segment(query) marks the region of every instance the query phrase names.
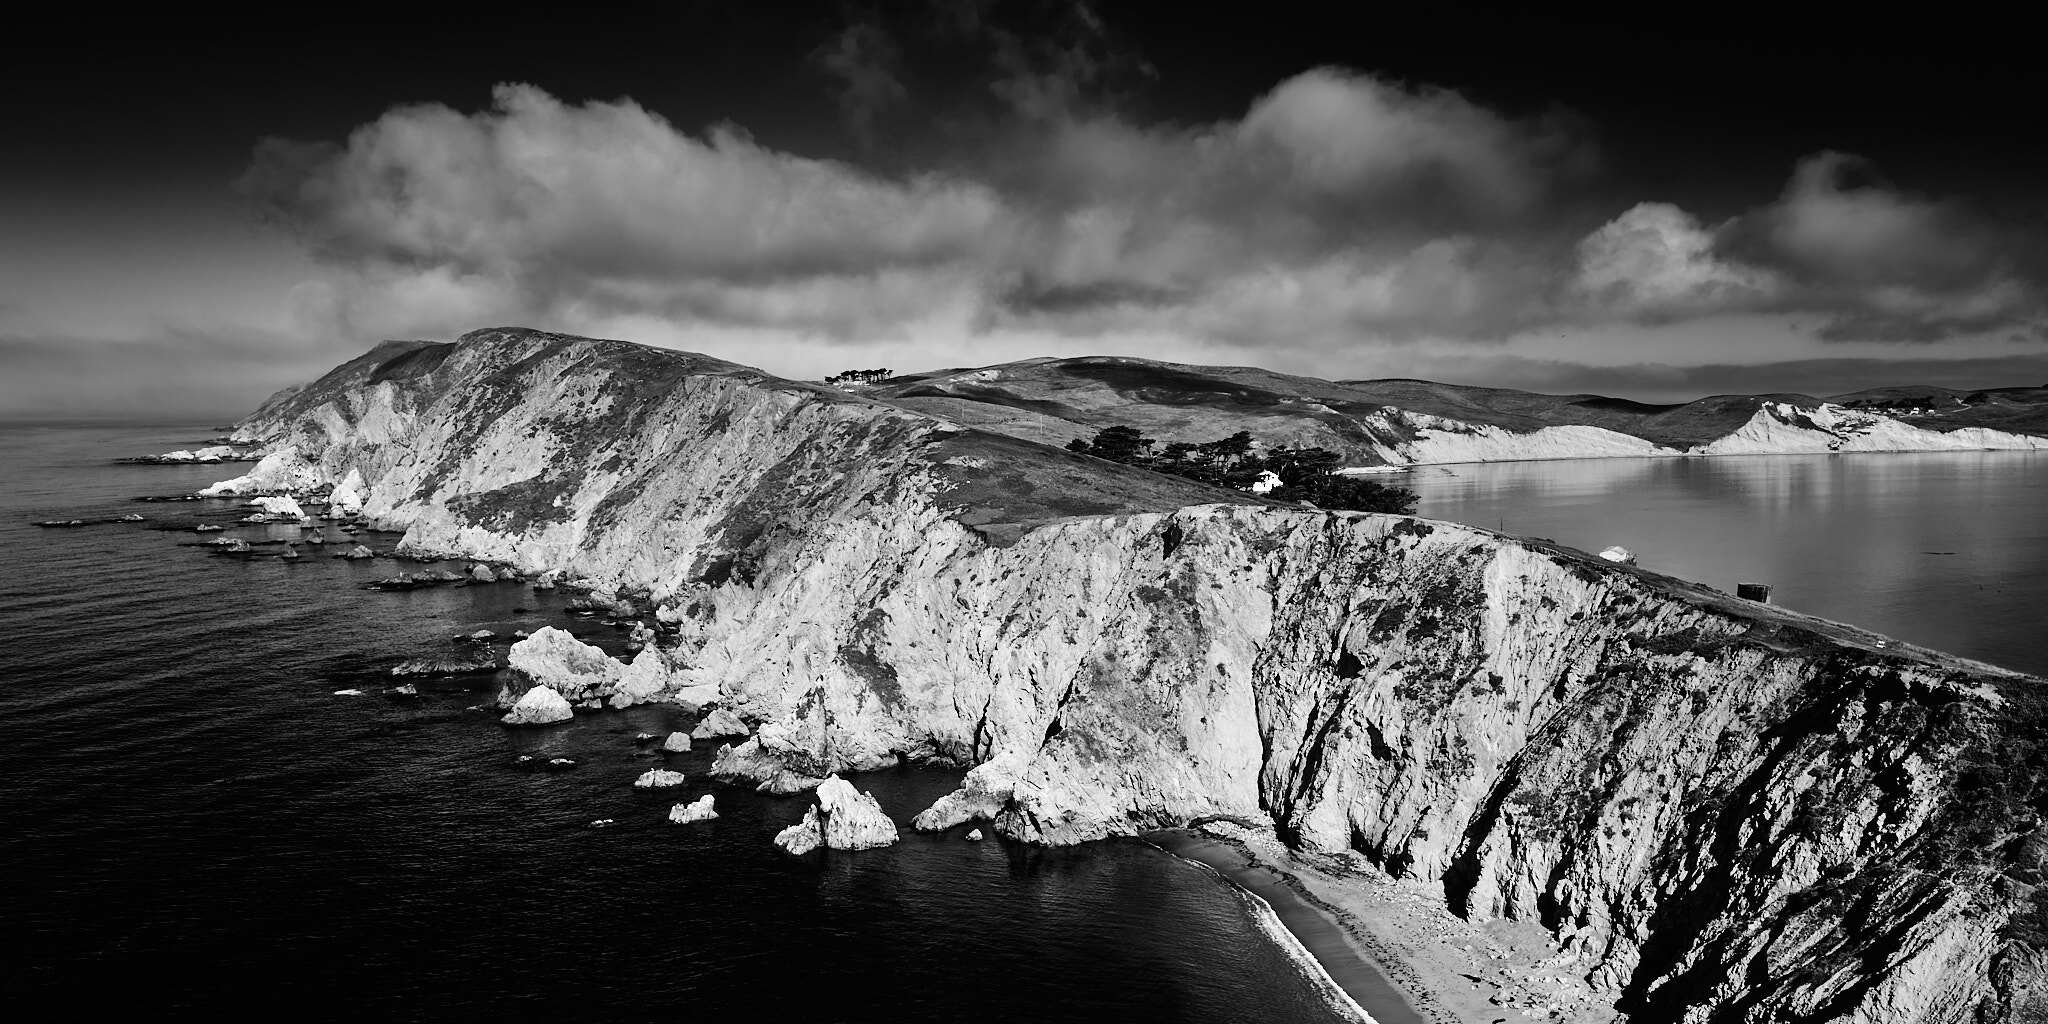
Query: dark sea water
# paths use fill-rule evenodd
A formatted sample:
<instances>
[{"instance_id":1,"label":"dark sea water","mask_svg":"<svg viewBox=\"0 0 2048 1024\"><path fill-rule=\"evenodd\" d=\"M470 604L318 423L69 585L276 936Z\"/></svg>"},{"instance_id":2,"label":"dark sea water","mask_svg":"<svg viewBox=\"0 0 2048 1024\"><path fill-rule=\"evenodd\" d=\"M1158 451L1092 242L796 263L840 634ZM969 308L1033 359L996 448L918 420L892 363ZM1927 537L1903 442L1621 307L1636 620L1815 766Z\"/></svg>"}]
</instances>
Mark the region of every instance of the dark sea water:
<instances>
[{"instance_id":1,"label":"dark sea water","mask_svg":"<svg viewBox=\"0 0 2048 1024\"><path fill-rule=\"evenodd\" d=\"M1769 583L1774 603L1994 664L2048 676L2048 452L1960 452L1699 458L1585 460L1422 467L1394 479L1421 495L1420 514L1526 536L1544 537L1592 552L1617 544L1636 552L1643 567L1733 592L1738 582Z\"/></svg>"},{"instance_id":2,"label":"dark sea water","mask_svg":"<svg viewBox=\"0 0 2048 1024\"><path fill-rule=\"evenodd\" d=\"M0 1001L12 1019L213 1018L602 1021L713 1018L831 1021L1324 1021L1335 1017L1319 991L1260 929L1247 903L1212 872L1132 841L1056 851L911 833L888 850L791 859L770 843L809 803L709 783L707 748L675 758L690 784L658 795L631 790L629 781L659 759L632 739L684 723L662 707L582 714L570 725L514 733L482 709L490 684L440 683L414 699L384 695L397 659L452 651L454 633L563 625L617 650L623 633L560 613L561 598L514 585L371 594L356 587L401 565L334 561L310 547L302 562L218 557L192 545L214 536L120 524L45 531L31 520L140 513L159 521L230 521L246 511L228 502L134 504L134 495L186 493L245 468L109 466L108 458L185 447L214 431L183 427L0 427L0 633L7 647L0 685ZM856 777L902 823L956 783L957 773L903 770ZM721 819L680 828L664 821L668 806L714 791ZM514 766L520 753L576 759L574 769L544 773ZM230 535L297 536L297 528L241 527Z\"/></svg>"}]
</instances>

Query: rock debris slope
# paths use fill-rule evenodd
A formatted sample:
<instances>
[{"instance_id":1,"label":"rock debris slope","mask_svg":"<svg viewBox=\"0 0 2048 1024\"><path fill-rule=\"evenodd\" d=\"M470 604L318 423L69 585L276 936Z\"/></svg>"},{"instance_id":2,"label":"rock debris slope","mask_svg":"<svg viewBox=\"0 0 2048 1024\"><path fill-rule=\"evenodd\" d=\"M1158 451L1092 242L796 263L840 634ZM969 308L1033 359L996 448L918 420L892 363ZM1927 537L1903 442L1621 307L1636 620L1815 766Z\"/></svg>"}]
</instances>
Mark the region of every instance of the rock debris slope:
<instances>
[{"instance_id":1,"label":"rock debris slope","mask_svg":"<svg viewBox=\"0 0 2048 1024\"><path fill-rule=\"evenodd\" d=\"M450 345L387 345L267 404L237 431L267 443L266 458L225 493L346 488L376 524L408 530L402 546L558 573L650 603L668 628L641 688L733 709L760 726L715 767L788 790L909 759L973 765L963 787L918 816L920 828L984 820L1017 840L1070 844L1223 814L1272 823L1290 843L1363 852L1387 870L1438 885L1454 913L1540 921L1616 1013L1636 1021L2023 1021L2048 1011L2041 950L2048 946L2041 681L1911 648L1562 549L1422 519L1284 508L960 427L953 422L691 355L519 330L487 330Z\"/></svg>"}]
</instances>

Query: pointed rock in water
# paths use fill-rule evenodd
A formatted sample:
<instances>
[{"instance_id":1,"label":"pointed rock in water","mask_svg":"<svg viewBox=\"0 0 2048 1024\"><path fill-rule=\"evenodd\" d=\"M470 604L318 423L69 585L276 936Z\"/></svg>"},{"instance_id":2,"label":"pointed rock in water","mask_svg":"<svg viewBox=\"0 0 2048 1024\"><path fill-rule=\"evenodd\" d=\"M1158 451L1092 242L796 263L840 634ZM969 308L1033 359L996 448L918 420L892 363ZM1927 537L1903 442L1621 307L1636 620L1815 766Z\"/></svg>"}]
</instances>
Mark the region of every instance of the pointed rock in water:
<instances>
[{"instance_id":1,"label":"pointed rock in water","mask_svg":"<svg viewBox=\"0 0 2048 1024\"><path fill-rule=\"evenodd\" d=\"M705 794L695 801L678 803L672 807L668 820L674 824L683 824L714 819L720 817L715 810L713 794Z\"/></svg>"},{"instance_id":2,"label":"pointed rock in water","mask_svg":"<svg viewBox=\"0 0 2048 1024\"><path fill-rule=\"evenodd\" d=\"M862 793L835 774L826 778L817 789L818 803L809 809L804 820L778 834L776 843L789 852L800 855L820 845L837 850L862 850L890 845L898 841L899 833L893 821L884 813L871 793Z\"/></svg>"},{"instance_id":3,"label":"pointed rock in water","mask_svg":"<svg viewBox=\"0 0 2048 1024\"><path fill-rule=\"evenodd\" d=\"M507 726L534 726L549 725L570 720L573 716L573 709L568 701L560 694L545 686L535 686L520 697L509 712L500 720Z\"/></svg>"},{"instance_id":4,"label":"pointed rock in water","mask_svg":"<svg viewBox=\"0 0 2048 1024\"><path fill-rule=\"evenodd\" d=\"M554 627L543 627L511 646L507 654L510 667L520 672L537 684L553 689L569 700L582 701L608 695L615 689L624 667L599 648L581 642L567 631Z\"/></svg>"},{"instance_id":5,"label":"pointed rock in water","mask_svg":"<svg viewBox=\"0 0 2048 1024\"><path fill-rule=\"evenodd\" d=\"M750 736L750 728L732 712L723 708L717 708L705 717L690 733L692 739L707 739L731 736Z\"/></svg>"},{"instance_id":6,"label":"pointed rock in water","mask_svg":"<svg viewBox=\"0 0 2048 1024\"><path fill-rule=\"evenodd\" d=\"M965 835L965 841L978 842L984 839L983 831L979 828L975 828Z\"/></svg>"},{"instance_id":7,"label":"pointed rock in water","mask_svg":"<svg viewBox=\"0 0 2048 1024\"><path fill-rule=\"evenodd\" d=\"M633 787L637 789L655 789L670 788L682 785L686 782L685 773L657 768L645 772L634 781Z\"/></svg>"},{"instance_id":8,"label":"pointed rock in water","mask_svg":"<svg viewBox=\"0 0 2048 1024\"><path fill-rule=\"evenodd\" d=\"M801 856L819 848L823 842L823 827L818 807L814 805L807 809L805 816L801 821L780 831L773 840L776 845L792 855Z\"/></svg>"},{"instance_id":9,"label":"pointed rock in water","mask_svg":"<svg viewBox=\"0 0 2048 1024\"><path fill-rule=\"evenodd\" d=\"M689 734L679 731L669 733L662 743L661 750L668 753L678 753L690 751L692 747L691 738Z\"/></svg>"},{"instance_id":10,"label":"pointed rock in water","mask_svg":"<svg viewBox=\"0 0 2048 1024\"><path fill-rule=\"evenodd\" d=\"M645 703L670 687L671 674L665 660L657 649L648 648L639 651L620 673L616 686L610 698L611 707L623 709L637 703Z\"/></svg>"}]
</instances>

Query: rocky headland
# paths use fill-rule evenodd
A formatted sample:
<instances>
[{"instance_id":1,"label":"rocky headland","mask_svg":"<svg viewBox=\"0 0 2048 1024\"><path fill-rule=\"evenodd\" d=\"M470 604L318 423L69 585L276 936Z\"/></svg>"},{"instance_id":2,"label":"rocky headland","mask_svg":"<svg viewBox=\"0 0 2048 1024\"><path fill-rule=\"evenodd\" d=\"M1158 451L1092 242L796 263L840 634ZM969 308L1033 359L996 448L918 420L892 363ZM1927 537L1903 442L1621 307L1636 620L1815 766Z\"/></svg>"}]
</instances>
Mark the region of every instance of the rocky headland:
<instances>
[{"instance_id":1,"label":"rocky headland","mask_svg":"<svg viewBox=\"0 0 2048 1024\"><path fill-rule=\"evenodd\" d=\"M752 733L721 751L715 770L783 792L819 787L815 839L830 847L834 820L872 824L840 774L919 760L971 767L962 787L918 816L919 828L980 823L1014 840L1065 845L1224 818L1250 824L1298 851L1353 857L1468 922L1508 919L1539 929L1585 997L1581 1018L1646 1021L2025 1021L2048 1013L2042 683L1558 547L1421 519L1287 507L1042 446L887 401L784 380L702 356L522 330L476 331L455 344L389 343L263 405L234 435L266 453L247 475L214 486L212 494L322 496L376 528L405 530L399 552L452 556L566 580L653 613L660 629L629 663L543 629L513 647L510 663L534 681L507 724L558 722L581 705L666 701L717 708Z\"/></svg>"}]
</instances>

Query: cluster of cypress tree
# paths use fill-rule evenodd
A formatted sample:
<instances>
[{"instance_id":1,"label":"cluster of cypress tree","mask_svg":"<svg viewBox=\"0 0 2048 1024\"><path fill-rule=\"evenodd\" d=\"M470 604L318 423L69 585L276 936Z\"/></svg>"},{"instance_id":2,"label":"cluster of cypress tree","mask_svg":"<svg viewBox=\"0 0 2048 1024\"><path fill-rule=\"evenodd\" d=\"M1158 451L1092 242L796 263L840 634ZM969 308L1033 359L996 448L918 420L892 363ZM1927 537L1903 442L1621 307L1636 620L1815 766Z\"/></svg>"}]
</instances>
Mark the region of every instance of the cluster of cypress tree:
<instances>
[{"instance_id":1,"label":"cluster of cypress tree","mask_svg":"<svg viewBox=\"0 0 2048 1024\"><path fill-rule=\"evenodd\" d=\"M1412 514L1419 500L1415 492L1366 479L1335 474L1342 461L1336 453L1317 447L1281 447L1260 451L1248 430L1206 443L1173 442L1160 448L1155 440L1128 426L1112 426L1099 431L1093 440L1076 439L1067 446L1070 451L1235 489L1249 489L1271 471L1281 482L1268 496L1281 500L1307 501L1321 508Z\"/></svg>"}]
</instances>

